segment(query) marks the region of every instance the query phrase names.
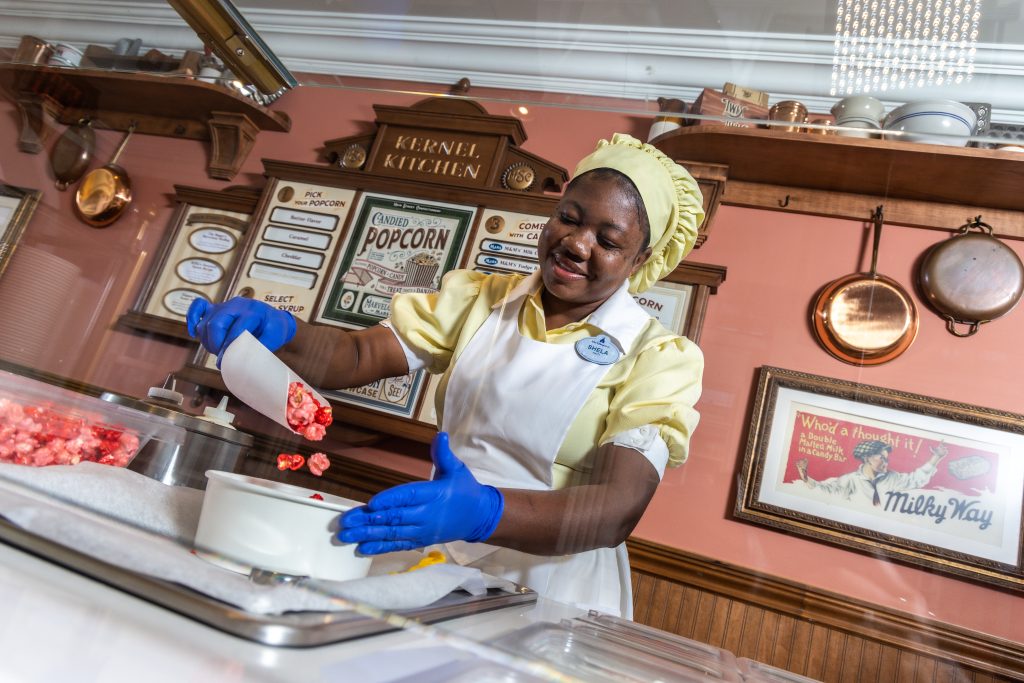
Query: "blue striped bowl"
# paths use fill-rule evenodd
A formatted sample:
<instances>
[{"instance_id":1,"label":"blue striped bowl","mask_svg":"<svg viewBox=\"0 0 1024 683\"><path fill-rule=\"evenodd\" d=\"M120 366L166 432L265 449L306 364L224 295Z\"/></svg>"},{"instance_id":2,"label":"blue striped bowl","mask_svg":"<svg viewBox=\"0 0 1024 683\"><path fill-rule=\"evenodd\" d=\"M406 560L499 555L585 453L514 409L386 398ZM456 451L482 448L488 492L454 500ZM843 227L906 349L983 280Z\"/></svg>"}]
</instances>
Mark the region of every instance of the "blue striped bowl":
<instances>
[{"instance_id":1,"label":"blue striped bowl","mask_svg":"<svg viewBox=\"0 0 1024 683\"><path fill-rule=\"evenodd\" d=\"M951 146L966 146L969 137L973 134L977 119L974 111L962 103L950 100L930 100L906 103L890 112L884 121L884 130L903 133L896 135L886 135L890 139L927 143Z\"/></svg>"}]
</instances>

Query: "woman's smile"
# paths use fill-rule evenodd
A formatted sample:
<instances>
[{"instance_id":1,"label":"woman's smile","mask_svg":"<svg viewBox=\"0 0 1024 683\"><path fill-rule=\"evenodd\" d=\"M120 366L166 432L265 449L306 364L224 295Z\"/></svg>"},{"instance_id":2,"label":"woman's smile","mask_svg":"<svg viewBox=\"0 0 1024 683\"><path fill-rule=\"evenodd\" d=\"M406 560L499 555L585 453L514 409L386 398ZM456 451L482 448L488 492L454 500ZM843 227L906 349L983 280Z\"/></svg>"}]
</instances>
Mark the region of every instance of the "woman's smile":
<instances>
[{"instance_id":1,"label":"woman's smile","mask_svg":"<svg viewBox=\"0 0 1024 683\"><path fill-rule=\"evenodd\" d=\"M553 253L551 257L554 265L553 274L559 279L566 281L571 281L584 280L587 276L582 267L561 253Z\"/></svg>"}]
</instances>

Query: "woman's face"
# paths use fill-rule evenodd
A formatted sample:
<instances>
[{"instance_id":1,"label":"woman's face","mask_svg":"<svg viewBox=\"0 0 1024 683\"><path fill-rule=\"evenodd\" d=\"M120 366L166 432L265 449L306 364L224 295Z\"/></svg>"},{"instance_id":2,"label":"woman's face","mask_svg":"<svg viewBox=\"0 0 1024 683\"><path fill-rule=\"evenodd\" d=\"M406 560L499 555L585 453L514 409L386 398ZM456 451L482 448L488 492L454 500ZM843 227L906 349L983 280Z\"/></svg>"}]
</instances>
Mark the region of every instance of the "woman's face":
<instances>
[{"instance_id":1,"label":"woman's face","mask_svg":"<svg viewBox=\"0 0 1024 683\"><path fill-rule=\"evenodd\" d=\"M539 242L539 255L542 275L546 290L561 302L571 305L595 308L609 298L650 256L651 248L643 249L644 237L636 206L627 193L614 178L601 177L597 178L584 177L566 192L543 230Z\"/></svg>"}]
</instances>

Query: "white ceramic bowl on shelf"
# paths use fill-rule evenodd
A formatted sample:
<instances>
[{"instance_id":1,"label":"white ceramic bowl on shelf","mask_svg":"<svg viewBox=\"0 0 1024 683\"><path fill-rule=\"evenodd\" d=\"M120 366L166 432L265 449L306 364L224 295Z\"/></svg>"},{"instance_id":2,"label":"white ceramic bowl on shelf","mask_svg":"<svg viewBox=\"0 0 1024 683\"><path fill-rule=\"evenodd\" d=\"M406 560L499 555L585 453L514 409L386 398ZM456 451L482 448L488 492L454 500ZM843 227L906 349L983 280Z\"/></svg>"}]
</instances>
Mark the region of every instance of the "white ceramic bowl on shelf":
<instances>
[{"instance_id":1,"label":"white ceramic bowl on shelf","mask_svg":"<svg viewBox=\"0 0 1024 683\"><path fill-rule=\"evenodd\" d=\"M208 481L195 540L196 551L201 557L232 570L246 573L254 568L286 574L341 581L362 578L368 574L372 559L355 554L355 545L340 543L336 538L339 515L361 503L321 492L322 500L313 499L315 491L274 481L225 472L211 470L206 473Z\"/></svg>"},{"instance_id":2,"label":"white ceramic bowl on shelf","mask_svg":"<svg viewBox=\"0 0 1024 683\"><path fill-rule=\"evenodd\" d=\"M973 133L977 120L975 112L965 104L950 100L911 101L895 109L886 117L884 127L886 131L899 131L902 135L886 135L888 139L936 144L950 146L966 146L968 139Z\"/></svg>"}]
</instances>

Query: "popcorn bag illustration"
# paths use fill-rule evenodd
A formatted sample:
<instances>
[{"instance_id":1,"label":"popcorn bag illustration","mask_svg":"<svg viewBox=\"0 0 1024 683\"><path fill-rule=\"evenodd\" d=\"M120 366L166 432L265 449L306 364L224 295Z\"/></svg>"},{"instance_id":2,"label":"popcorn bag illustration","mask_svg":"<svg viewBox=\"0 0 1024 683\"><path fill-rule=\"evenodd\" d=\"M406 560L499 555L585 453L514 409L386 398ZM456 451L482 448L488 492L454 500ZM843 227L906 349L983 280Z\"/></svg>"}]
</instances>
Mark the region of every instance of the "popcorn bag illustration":
<instances>
[{"instance_id":1,"label":"popcorn bag illustration","mask_svg":"<svg viewBox=\"0 0 1024 683\"><path fill-rule=\"evenodd\" d=\"M333 418L330 403L248 332L244 332L223 351L220 370L226 386L232 394L258 412L309 440L318 441L322 439Z\"/></svg>"},{"instance_id":2,"label":"popcorn bag illustration","mask_svg":"<svg viewBox=\"0 0 1024 683\"><path fill-rule=\"evenodd\" d=\"M405 263L405 279L403 285L407 287L432 287L434 277L439 267L439 262L437 258L425 252L421 252L407 259Z\"/></svg>"}]
</instances>

